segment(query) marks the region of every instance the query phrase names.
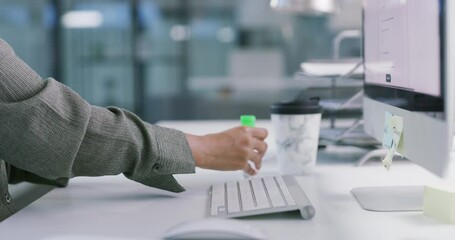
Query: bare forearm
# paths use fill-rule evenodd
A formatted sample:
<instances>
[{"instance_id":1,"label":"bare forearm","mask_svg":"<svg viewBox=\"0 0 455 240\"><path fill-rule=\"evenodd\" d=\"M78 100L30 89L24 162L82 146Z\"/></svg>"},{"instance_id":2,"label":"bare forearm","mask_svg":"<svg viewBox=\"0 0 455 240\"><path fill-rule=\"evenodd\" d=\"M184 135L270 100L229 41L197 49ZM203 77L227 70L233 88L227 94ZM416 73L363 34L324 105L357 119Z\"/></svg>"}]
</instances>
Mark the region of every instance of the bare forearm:
<instances>
[{"instance_id":1,"label":"bare forearm","mask_svg":"<svg viewBox=\"0 0 455 240\"><path fill-rule=\"evenodd\" d=\"M204 168L204 159L206 158L206 154L204 150L205 148L203 139L201 136L197 136L189 134L185 134L188 143L192 152L193 159L195 160L195 165L198 167Z\"/></svg>"}]
</instances>

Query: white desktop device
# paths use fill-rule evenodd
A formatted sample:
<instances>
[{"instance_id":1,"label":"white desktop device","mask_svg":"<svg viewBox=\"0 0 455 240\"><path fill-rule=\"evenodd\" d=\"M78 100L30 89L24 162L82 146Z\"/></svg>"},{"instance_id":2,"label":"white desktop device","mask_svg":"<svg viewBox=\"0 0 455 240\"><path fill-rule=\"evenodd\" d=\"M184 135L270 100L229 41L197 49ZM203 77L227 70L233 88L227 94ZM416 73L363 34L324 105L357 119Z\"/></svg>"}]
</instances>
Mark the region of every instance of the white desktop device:
<instances>
[{"instance_id":1,"label":"white desktop device","mask_svg":"<svg viewBox=\"0 0 455 240\"><path fill-rule=\"evenodd\" d=\"M239 220L218 218L207 218L199 220L184 222L174 227L166 232L163 237L165 239L195 239L199 240L208 239L212 240L221 239L226 240L233 239L267 239L267 235L264 230L251 226L251 225Z\"/></svg>"},{"instance_id":2,"label":"white desktop device","mask_svg":"<svg viewBox=\"0 0 455 240\"><path fill-rule=\"evenodd\" d=\"M364 38L364 59L365 75L364 90L365 94L363 107L364 127L365 131L382 142L385 123L385 113L388 112L403 118L403 127L401 140L397 148L397 152L436 175L443 177L446 173L451 156L453 133L455 86L454 81L455 59L455 1L447 0L413 0L409 1L395 0L388 1L376 0L364 0L363 18ZM354 189L353 192L359 201L366 193L361 189ZM401 198L395 195L390 203L397 203L401 205L406 197ZM371 189L366 189L370 196L362 199L378 199L371 196ZM414 196L421 196L422 188L415 188L420 192ZM413 207L404 210L419 210ZM360 203L365 207L370 203ZM388 206L380 206L385 210ZM377 194L383 195L384 191Z\"/></svg>"},{"instance_id":3,"label":"white desktop device","mask_svg":"<svg viewBox=\"0 0 455 240\"><path fill-rule=\"evenodd\" d=\"M307 220L312 218L315 214L315 210L301 187L296 180L294 176L266 176L266 177L246 179L218 184L213 185L209 192L209 216L213 217L230 218L242 217L283 212L294 211L299 211L302 218Z\"/></svg>"}]
</instances>

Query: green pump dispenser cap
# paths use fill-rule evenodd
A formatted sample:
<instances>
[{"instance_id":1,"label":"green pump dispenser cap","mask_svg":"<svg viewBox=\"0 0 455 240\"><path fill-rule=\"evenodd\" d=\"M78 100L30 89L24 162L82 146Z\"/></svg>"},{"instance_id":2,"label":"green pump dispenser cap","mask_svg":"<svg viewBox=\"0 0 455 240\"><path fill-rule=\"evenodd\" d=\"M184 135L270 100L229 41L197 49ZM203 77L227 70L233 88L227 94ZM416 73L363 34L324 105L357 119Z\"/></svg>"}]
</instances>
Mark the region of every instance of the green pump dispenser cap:
<instances>
[{"instance_id":1,"label":"green pump dispenser cap","mask_svg":"<svg viewBox=\"0 0 455 240\"><path fill-rule=\"evenodd\" d=\"M240 118L241 124L242 126L253 127L255 126L256 117L253 115L242 115Z\"/></svg>"}]
</instances>

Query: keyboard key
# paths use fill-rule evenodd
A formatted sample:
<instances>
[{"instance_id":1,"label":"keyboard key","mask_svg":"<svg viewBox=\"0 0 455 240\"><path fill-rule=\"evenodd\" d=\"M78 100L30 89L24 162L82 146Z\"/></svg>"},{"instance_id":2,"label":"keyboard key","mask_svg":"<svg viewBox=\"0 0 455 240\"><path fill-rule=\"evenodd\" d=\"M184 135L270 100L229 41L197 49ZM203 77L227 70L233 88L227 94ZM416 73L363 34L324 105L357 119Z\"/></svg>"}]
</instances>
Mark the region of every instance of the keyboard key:
<instances>
[{"instance_id":1,"label":"keyboard key","mask_svg":"<svg viewBox=\"0 0 455 240\"><path fill-rule=\"evenodd\" d=\"M227 198L227 207L228 213L233 213L240 212L240 207L238 191L237 182L228 182L227 184L226 182Z\"/></svg>"},{"instance_id":2,"label":"keyboard key","mask_svg":"<svg viewBox=\"0 0 455 240\"><path fill-rule=\"evenodd\" d=\"M266 190L268 193L273 207L282 207L286 206L286 203L283 198L274 179L275 178L269 177L265 178L263 178L264 183L266 187Z\"/></svg>"},{"instance_id":3,"label":"keyboard key","mask_svg":"<svg viewBox=\"0 0 455 240\"><path fill-rule=\"evenodd\" d=\"M218 215L218 209L223 208L224 208L225 202L225 191L224 184L216 184L212 186L211 203L211 215L213 216Z\"/></svg>"},{"instance_id":4,"label":"keyboard key","mask_svg":"<svg viewBox=\"0 0 455 240\"><path fill-rule=\"evenodd\" d=\"M256 179L251 179L251 185L252 185L255 198L256 202L256 208L259 209L269 208L270 206L268 198L266 193L261 179L259 178L254 178Z\"/></svg>"},{"instance_id":5,"label":"keyboard key","mask_svg":"<svg viewBox=\"0 0 455 240\"><path fill-rule=\"evenodd\" d=\"M221 214L222 214L226 213L226 209L225 206L219 206L218 209L218 215Z\"/></svg>"},{"instance_id":6,"label":"keyboard key","mask_svg":"<svg viewBox=\"0 0 455 240\"><path fill-rule=\"evenodd\" d=\"M239 181L240 195L241 193L242 209L243 211L247 211L256 209L256 207L253 200L253 197L250 185L249 180L242 180L244 181Z\"/></svg>"},{"instance_id":7,"label":"keyboard key","mask_svg":"<svg viewBox=\"0 0 455 240\"><path fill-rule=\"evenodd\" d=\"M280 176L275 177L275 178L281 190L288 205L296 205L295 201L290 192L282 177Z\"/></svg>"}]
</instances>

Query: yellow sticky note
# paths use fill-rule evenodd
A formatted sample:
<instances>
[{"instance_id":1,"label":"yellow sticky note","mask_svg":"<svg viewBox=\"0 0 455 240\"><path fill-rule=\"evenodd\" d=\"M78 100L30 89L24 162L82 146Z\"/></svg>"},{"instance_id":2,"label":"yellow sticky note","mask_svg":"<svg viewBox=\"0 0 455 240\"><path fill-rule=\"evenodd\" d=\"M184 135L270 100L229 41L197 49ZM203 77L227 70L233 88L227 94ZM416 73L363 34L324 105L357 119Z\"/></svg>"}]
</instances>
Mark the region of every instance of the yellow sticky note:
<instances>
[{"instance_id":1,"label":"yellow sticky note","mask_svg":"<svg viewBox=\"0 0 455 240\"><path fill-rule=\"evenodd\" d=\"M396 153L397 148L400 142L403 129L403 118L399 116L392 114L388 112L385 112L385 120L383 140L382 144L388 151L386 157L382 161L384 166L388 171L390 168L392 163L393 157Z\"/></svg>"},{"instance_id":2,"label":"yellow sticky note","mask_svg":"<svg viewBox=\"0 0 455 240\"><path fill-rule=\"evenodd\" d=\"M384 130L383 135L382 145L386 148L388 149L392 149L393 145L393 140L392 119L393 115L391 113L387 112L385 112Z\"/></svg>"},{"instance_id":3,"label":"yellow sticky note","mask_svg":"<svg viewBox=\"0 0 455 240\"><path fill-rule=\"evenodd\" d=\"M386 112L385 115L385 125L383 141L383 146L389 149L397 150L396 149L400 141L403 129L403 118L399 116Z\"/></svg>"},{"instance_id":4,"label":"yellow sticky note","mask_svg":"<svg viewBox=\"0 0 455 240\"><path fill-rule=\"evenodd\" d=\"M451 186L450 187L444 186L425 186L424 190L423 209L425 215L435 218L447 223L455 224L455 187Z\"/></svg>"}]
</instances>

